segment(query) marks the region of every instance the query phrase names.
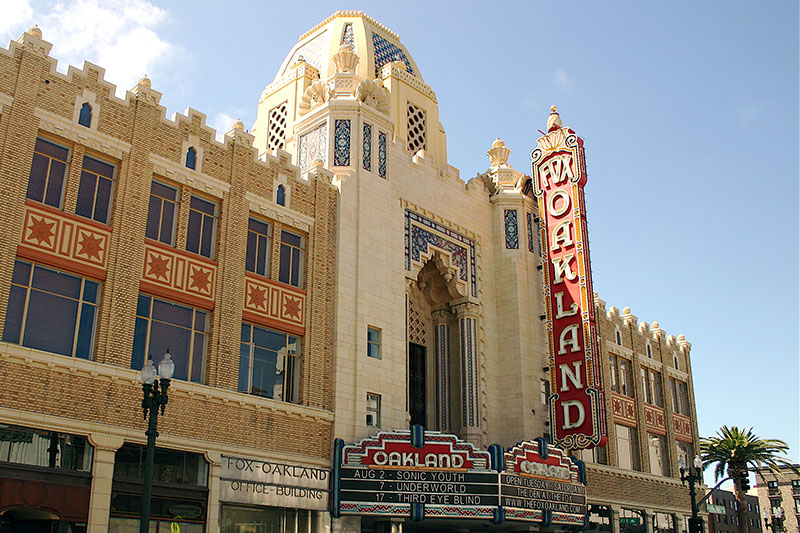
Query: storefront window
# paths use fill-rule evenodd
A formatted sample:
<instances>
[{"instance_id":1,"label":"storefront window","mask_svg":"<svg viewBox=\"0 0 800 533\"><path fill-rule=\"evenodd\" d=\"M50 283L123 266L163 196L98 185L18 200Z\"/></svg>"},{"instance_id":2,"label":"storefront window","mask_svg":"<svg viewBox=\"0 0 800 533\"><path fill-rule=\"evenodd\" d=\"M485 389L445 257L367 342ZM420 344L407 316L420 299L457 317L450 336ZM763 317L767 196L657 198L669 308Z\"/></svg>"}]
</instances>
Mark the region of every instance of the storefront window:
<instances>
[{"instance_id":1,"label":"storefront window","mask_svg":"<svg viewBox=\"0 0 800 533\"><path fill-rule=\"evenodd\" d=\"M324 513L300 509L292 509L268 507L262 507L222 504L220 533L308 533L321 530L325 518Z\"/></svg>"},{"instance_id":2,"label":"storefront window","mask_svg":"<svg viewBox=\"0 0 800 533\"><path fill-rule=\"evenodd\" d=\"M622 508L620 514L619 522L620 524L620 533L646 533L646 525L644 520L645 516L643 511L632 509Z\"/></svg>"},{"instance_id":3,"label":"storefront window","mask_svg":"<svg viewBox=\"0 0 800 533\"><path fill-rule=\"evenodd\" d=\"M653 516L653 533L676 533L675 522L673 515L666 513L655 512Z\"/></svg>"},{"instance_id":4,"label":"storefront window","mask_svg":"<svg viewBox=\"0 0 800 533\"><path fill-rule=\"evenodd\" d=\"M28 465L82 472L91 472L92 458L92 447L84 436L45 431L22 427L0 424L0 462Z\"/></svg>"},{"instance_id":5,"label":"storefront window","mask_svg":"<svg viewBox=\"0 0 800 533\"><path fill-rule=\"evenodd\" d=\"M587 529L584 531L593 531L610 532L612 531L611 522L611 510L609 506L595 505L591 505L589 508L589 523Z\"/></svg>"},{"instance_id":6,"label":"storefront window","mask_svg":"<svg viewBox=\"0 0 800 533\"><path fill-rule=\"evenodd\" d=\"M156 448L154 462L153 481L165 483L207 486L208 465L200 454L161 448ZM126 443L116 452L114 470L114 479L142 479L145 459L145 447L134 444Z\"/></svg>"}]
</instances>

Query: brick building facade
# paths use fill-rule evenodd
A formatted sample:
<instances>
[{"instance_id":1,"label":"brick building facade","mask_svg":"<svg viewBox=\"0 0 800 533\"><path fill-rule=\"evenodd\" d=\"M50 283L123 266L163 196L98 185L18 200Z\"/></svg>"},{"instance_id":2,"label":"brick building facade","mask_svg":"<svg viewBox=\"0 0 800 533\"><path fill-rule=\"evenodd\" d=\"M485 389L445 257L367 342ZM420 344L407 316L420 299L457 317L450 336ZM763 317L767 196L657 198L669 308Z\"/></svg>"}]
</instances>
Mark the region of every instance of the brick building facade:
<instances>
[{"instance_id":1,"label":"brick building facade","mask_svg":"<svg viewBox=\"0 0 800 533\"><path fill-rule=\"evenodd\" d=\"M34 27L0 53L0 184L4 221L0 233L0 381L0 531L60 519L70 531L136 531L141 497L141 444L145 441L139 371L146 357L159 361L168 348L176 364L166 411L160 420L153 514L166 527L175 522L184 531L239 531L233 523L258 521L259 508L239 508L266 481L305 488L314 498L272 494L270 514L280 520L324 529L333 420L331 379L336 193L329 173L320 167L301 176L285 152L257 159L252 137L236 122L220 144L201 113L192 110L169 121L149 80L144 78L121 100L94 64L60 74L39 29ZM291 471L273 466L282 464L317 477L317 485L304 485ZM252 479L243 465L263 465Z\"/></svg>"},{"instance_id":2,"label":"brick building facade","mask_svg":"<svg viewBox=\"0 0 800 533\"><path fill-rule=\"evenodd\" d=\"M764 517L769 519L772 524L780 524L782 531L789 533L797 533L800 529L800 472L800 465L796 464L792 467L780 467L776 473L766 468L756 470L756 478L758 501L763 513Z\"/></svg>"},{"instance_id":3,"label":"brick building facade","mask_svg":"<svg viewBox=\"0 0 800 533\"><path fill-rule=\"evenodd\" d=\"M708 523L709 533L738 533L739 530L738 503L733 492L725 490L718 490L708 499L708 503L724 508L724 513L709 513L708 518ZM764 527L762 520L762 515L759 506L758 496L751 494L746 494L748 517L748 526L750 533L760 533Z\"/></svg>"},{"instance_id":4,"label":"brick building facade","mask_svg":"<svg viewBox=\"0 0 800 533\"><path fill-rule=\"evenodd\" d=\"M337 12L301 36L258 101L258 116L250 134L238 123L219 144L197 111L166 121L157 93L145 79L119 101L96 66L58 75L48 45L34 29L0 53L0 171L7 215L0 258L0 325L0 376L13 386L0 391L0 442L23 444L38 439L81 443L72 454L84 466L68 470L0 455L1 511L37 500L43 475L63 475L53 495L83 486L84 507L53 512L93 531L127 531L133 522L137 484L135 458L144 439L138 372L146 353L157 359L168 346L182 373L173 382L159 440L165 464L180 453L183 466L158 493L167 524L180 512L187 531L255 531L265 523L284 531L332 531L513 529L514 525L465 520L446 524L350 515L329 523L322 500L334 436L349 442L414 424L455 435L481 448L550 436L548 347L545 323L538 207L527 175L508 164L510 149L499 139L488 149L490 168L465 182L447 160L446 135L438 117L438 99L397 34L361 12ZM600 449L573 452L586 463L589 529L627 533L683 532L689 512L688 490L679 482L678 457L693 458L698 443L689 343L595 298L608 443ZM82 291L73 308L88 308L89 328L76 312L70 338L57 347L36 339L49 336L24 322L47 308L30 304L38 269L76 279ZM181 336L155 327L158 304L190 314ZM282 349L271 348L272 364L255 368L264 353L255 329L284 339ZM265 494L267 484L289 486L302 492ZM303 483L273 464L302 468ZM46 463L48 446L41 445L37 457ZM184 338L185 350L165 345ZM64 177L51 179L53 167Z\"/></svg>"}]
</instances>

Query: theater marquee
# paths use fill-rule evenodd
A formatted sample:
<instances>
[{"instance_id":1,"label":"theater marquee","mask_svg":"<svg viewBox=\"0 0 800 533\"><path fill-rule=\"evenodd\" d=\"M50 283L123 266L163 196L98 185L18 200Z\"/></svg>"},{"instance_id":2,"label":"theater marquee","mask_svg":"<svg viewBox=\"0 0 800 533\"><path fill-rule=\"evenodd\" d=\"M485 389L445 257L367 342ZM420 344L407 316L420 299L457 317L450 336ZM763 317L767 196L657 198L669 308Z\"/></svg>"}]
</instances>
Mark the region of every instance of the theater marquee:
<instances>
[{"instance_id":1,"label":"theater marquee","mask_svg":"<svg viewBox=\"0 0 800 533\"><path fill-rule=\"evenodd\" d=\"M545 526L564 525L580 528L586 525L586 490L583 463L541 439L522 442L505 452L500 445L491 445L488 451L482 451L453 435L425 431L419 426L413 426L410 431L383 432L348 446L340 439L336 439L330 513L336 518L345 515L396 517L420 521L427 519L452 519L456 525L461 520L481 519L494 522L519 521Z\"/></svg>"},{"instance_id":2,"label":"theater marquee","mask_svg":"<svg viewBox=\"0 0 800 533\"><path fill-rule=\"evenodd\" d=\"M598 362L598 353L585 207L583 189L587 179L583 142L571 128L563 127L554 105L548 123L548 133L537 140L537 147L532 153L532 169L534 192L537 197L541 221L540 233L547 260L543 262L551 386L550 409L554 441L566 449L582 449L602 445L606 440L605 415Z\"/></svg>"}]
</instances>

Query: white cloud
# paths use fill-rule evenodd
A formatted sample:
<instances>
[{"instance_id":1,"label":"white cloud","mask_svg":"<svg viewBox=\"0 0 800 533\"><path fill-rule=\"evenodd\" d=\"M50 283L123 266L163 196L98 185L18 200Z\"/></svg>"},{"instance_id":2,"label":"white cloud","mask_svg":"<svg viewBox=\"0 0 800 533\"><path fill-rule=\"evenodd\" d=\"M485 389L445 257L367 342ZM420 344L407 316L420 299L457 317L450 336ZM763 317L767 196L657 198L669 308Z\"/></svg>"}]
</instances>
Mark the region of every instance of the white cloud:
<instances>
[{"instance_id":1,"label":"white cloud","mask_svg":"<svg viewBox=\"0 0 800 533\"><path fill-rule=\"evenodd\" d=\"M216 114L208 123L209 126L215 129L217 134L216 137L217 141L223 142L225 133L227 133L232 127L233 121L239 117L223 112Z\"/></svg>"},{"instance_id":2,"label":"white cloud","mask_svg":"<svg viewBox=\"0 0 800 533\"><path fill-rule=\"evenodd\" d=\"M553 83L555 87L562 90L567 91L571 90L573 86L573 82L571 78L564 69L560 68L556 70L554 76Z\"/></svg>"},{"instance_id":3,"label":"white cloud","mask_svg":"<svg viewBox=\"0 0 800 533\"><path fill-rule=\"evenodd\" d=\"M161 38L157 32L158 27L168 20L169 12L145 0L72 0L51 5L47 11L32 11L26 0L21 0L27 9L18 9L17 23L12 24L5 21L5 11L0 32L16 33L15 38L35 22L43 32L43 38L54 45L51 55L59 60L59 71L66 71L68 65L82 67L85 59L106 69L105 79L118 87L118 95L133 86L140 77L147 73L154 81L154 87L158 87L157 74L165 70L166 66L177 57L175 45Z\"/></svg>"},{"instance_id":4,"label":"white cloud","mask_svg":"<svg viewBox=\"0 0 800 533\"><path fill-rule=\"evenodd\" d=\"M18 37L22 32L30 26L33 14L33 10L27 0L14 0L8 5L4 5L2 9L2 17L0 17L0 37L5 42L2 42L4 48L8 40Z\"/></svg>"}]
</instances>

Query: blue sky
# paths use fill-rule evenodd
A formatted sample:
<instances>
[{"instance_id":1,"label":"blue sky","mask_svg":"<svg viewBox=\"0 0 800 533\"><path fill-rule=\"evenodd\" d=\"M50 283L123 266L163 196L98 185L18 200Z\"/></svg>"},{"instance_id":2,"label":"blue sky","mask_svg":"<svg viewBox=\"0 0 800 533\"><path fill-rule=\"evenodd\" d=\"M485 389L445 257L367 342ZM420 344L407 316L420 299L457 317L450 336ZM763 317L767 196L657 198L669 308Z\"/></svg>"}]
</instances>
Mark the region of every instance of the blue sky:
<instances>
[{"instance_id":1,"label":"blue sky","mask_svg":"<svg viewBox=\"0 0 800 533\"><path fill-rule=\"evenodd\" d=\"M498 136L512 149L511 164L530 173L530 154L552 104L557 104L563 120L585 139L589 177L586 193L595 288L609 306L628 307L642 321L657 321L668 334L684 333L691 344L700 436L712 435L722 424L752 427L761 437L784 439L791 447L790 458L799 461L798 316L798 3L790 1L628 2L362 2L336 5L329 2L178 2L99 0L53 2L14 0L0 21L3 47L33 23L39 24L62 71L87 59L103 67L121 95L146 72L170 114L192 107L206 114L210 124L225 132L236 117L252 125L260 92L269 83L297 37L337 9L362 10L398 33L440 101L441 122L448 135L449 160L466 180L489 167L486 151Z\"/></svg>"}]
</instances>

